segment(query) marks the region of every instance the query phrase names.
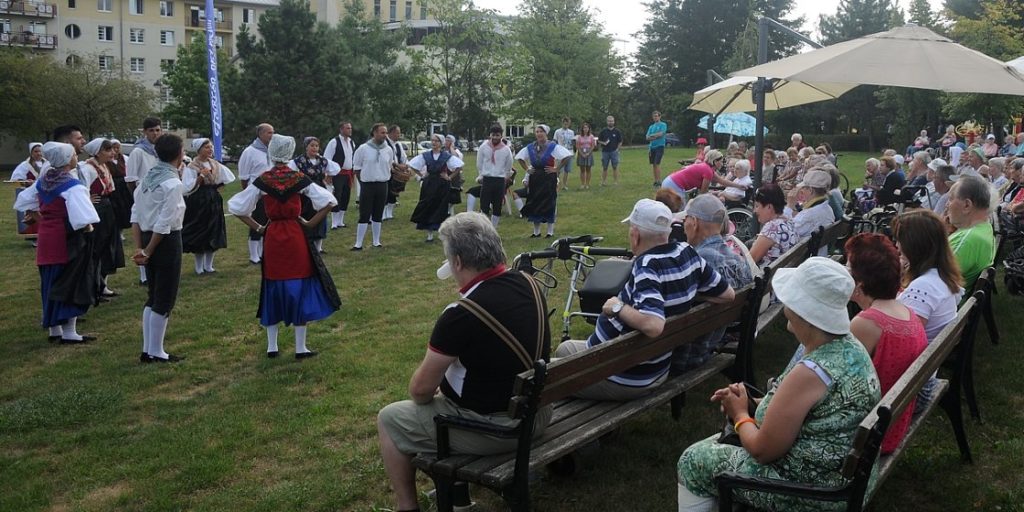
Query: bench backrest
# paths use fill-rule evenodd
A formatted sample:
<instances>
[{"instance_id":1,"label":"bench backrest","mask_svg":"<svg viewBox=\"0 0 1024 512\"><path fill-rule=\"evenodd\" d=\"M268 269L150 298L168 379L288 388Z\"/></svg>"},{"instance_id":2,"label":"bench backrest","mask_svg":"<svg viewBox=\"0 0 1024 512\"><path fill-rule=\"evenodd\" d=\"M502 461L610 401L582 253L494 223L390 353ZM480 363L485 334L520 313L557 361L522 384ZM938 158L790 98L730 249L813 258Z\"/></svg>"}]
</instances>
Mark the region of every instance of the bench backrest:
<instances>
[{"instance_id":1,"label":"bench backrest","mask_svg":"<svg viewBox=\"0 0 1024 512\"><path fill-rule=\"evenodd\" d=\"M844 461L843 474L845 478L853 480L854 491L852 499L862 501L873 466L878 457L882 441L893 418L898 416L916 401L919 392L962 340L970 324L974 319L978 305L978 296L969 299L959 308L955 321L949 323L918 357L860 424L853 445Z\"/></svg>"},{"instance_id":2,"label":"bench backrest","mask_svg":"<svg viewBox=\"0 0 1024 512\"><path fill-rule=\"evenodd\" d=\"M986 294L986 298L990 297L995 287L996 270L994 266L990 266L981 272L975 282L970 291L970 295L973 295L977 292L982 292Z\"/></svg>"},{"instance_id":3,"label":"bench backrest","mask_svg":"<svg viewBox=\"0 0 1024 512\"><path fill-rule=\"evenodd\" d=\"M826 255L830 253L840 238L846 238L849 234L851 226L851 221L848 217L843 217L832 224L815 233L810 238L808 250L810 256L818 255L820 249L826 247Z\"/></svg>"},{"instance_id":4,"label":"bench backrest","mask_svg":"<svg viewBox=\"0 0 1024 512\"><path fill-rule=\"evenodd\" d=\"M799 266L811 254L809 248L811 239L817 234L820 234L823 228L819 228L811 237L803 239L784 253L778 258L764 267L764 278L769 291L771 287L771 280L776 270L780 268L790 268Z\"/></svg>"},{"instance_id":5,"label":"bench backrest","mask_svg":"<svg viewBox=\"0 0 1024 512\"><path fill-rule=\"evenodd\" d=\"M671 351L678 346L691 342L704 335L739 321L752 322L754 317L748 313L752 310L754 297L762 288L760 279L737 291L735 299L727 304L704 303L685 313L668 318L662 333L656 337L649 337L638 331L633 331L585 351L551 362L540 377L545 382L537 382L537 370L531 370L520 374L517 379L509 412L512 417L519 418L526 412L529 392L540 384L543 388L536 407L542 407L567 397L588 386L656 357Z\"/></svg>"}]
</instances>

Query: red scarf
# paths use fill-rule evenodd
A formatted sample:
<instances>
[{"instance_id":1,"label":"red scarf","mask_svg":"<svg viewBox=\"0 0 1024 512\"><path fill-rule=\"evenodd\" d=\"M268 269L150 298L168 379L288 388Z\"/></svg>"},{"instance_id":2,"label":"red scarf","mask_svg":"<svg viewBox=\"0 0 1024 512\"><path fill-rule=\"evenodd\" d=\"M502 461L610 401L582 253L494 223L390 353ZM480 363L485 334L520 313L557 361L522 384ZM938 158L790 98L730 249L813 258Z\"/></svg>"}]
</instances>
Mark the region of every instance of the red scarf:
<instances>
[{"instance_id":1,"label":"red scarf","mask_svg":"<svg viewBox=\"0 0 1024 512\"><path fill-rule=\"evenodd\" d=\"M506 271L506 267L503 263L479 274L475 277L463 287L460 290L460 294L464 294L475 285L488 279L499 276Z\"/></svg>"}]
</instances>

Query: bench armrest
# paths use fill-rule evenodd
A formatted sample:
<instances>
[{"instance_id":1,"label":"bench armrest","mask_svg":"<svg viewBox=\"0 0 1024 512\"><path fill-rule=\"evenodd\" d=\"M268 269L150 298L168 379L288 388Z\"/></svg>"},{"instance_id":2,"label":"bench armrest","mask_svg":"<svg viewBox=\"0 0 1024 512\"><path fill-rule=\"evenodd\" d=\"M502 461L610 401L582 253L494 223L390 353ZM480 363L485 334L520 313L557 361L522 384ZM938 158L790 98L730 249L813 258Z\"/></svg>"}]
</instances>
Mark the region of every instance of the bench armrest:
<instances>
[{"instance_id":1,"label":"bench armrest","mask_svg":"<svg viewBox=\"0 0 1024 512\"><path fill-rule=\"evenodd\" d=\"M733 491L741 489L771 493L832 502L839 502L848 500L851 494L849 485L836 488L822 487L810 484L804 484L769 478L746 475L734 472L723 472L716 476L715 480L719 493L720 512L733 512Z\"/></svg>"},{"instance_id":2,"label":"bench armrest","mask_svg":"<svg viewBox=\"0 0 1024 512\"><path fill-rule=\"evenodd\" d=\"M518 425L514 427L506 427L453 415L435 415L434 420L436 431L437 453L438 459L450 457L450 444L449 429L453 428L481 433L502 438L514 438L519 435L520 429Z\"/></svg>"}]
</instances>

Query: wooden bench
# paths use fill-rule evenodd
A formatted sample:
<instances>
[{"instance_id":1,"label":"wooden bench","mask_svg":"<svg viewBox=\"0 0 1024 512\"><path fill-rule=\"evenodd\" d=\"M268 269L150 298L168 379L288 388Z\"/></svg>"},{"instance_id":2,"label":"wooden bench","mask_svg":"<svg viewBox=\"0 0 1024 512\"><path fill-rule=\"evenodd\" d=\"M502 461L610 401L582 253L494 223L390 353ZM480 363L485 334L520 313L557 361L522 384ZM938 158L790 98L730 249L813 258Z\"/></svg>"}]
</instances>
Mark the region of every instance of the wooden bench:
<instances>
[{"instance_id":1,"label":"wooden bench","mask_svg":"<svg viewBox=\"0 0 1024 512\"><path fill-rule=\"evenodd\" d=\"M735 300L728 304L703 304L686 313L669 318L662 334L653 338L634 331L588 350L546 363L542 360L535 362L534 369L518 375L509 407L509 416L521 420L519 426L510 429L448 416L436 416L438 454L419 454L413 461L414 466L431 477L435 485L438 511L451 511L455 482L473 483L495 490L514 511L529 511L529 472L554 462L617 428L628 419L673 400L698 384L721 373L736 381L747 373L754 324L759 300L764 288L763 281L756 279L754 283L738 291ZM715 354L701 367L669 379L644 397L624 402L587 400L571 398L573 393L618 373L735 322L741 322L741 347L736 354ZM451 428L475 431L518 440L516 452L487 456L450 454L448 433ZM533 422L539 408L553 406L553 416L545 431L534 440Z\"/></svg>"},{"instance_id":2,"label":"wooden bench","mask_svg":"<svg viewBox=\"0 0 1024 512\"><path fill-rule=\"evenodd\" d=\"M735 490L748 490L793 496L828 502L845 502L847 511L859 512L870 501L881 484L891 473L897 460L903 453L930 413L939 405L950 419L962 459L966 462L973 461L963 425L959 380L963 378L962 364L954 368L949 379L939 379L934 387L931 400L923 407L915 411L912 422L899 446L890 454L879 456L882 441L892 420L917 402L920 391L945 361L962 349L971 345L980 312L977 295L962 305L955 321L950 323L928 346L859 425L853 444L843 463L842 474L847 480L846 484L835 488L744 475L732 472L722 473L716 477L721 512L733 512ZM867 488L874 469L877 473L877 480L873 489Z\"/></svg>"},{"instance_id":3,"label":"wooden bench","mask_svg":"<svg viewBox=\"0 0 1024 512\"><path fill-rule=\"evenodd\" d=\"M822 248L826 248L824 256L829 256L838 249L842 253L842 248L839 243L849 237L852 225L852 220L848 217L844 217L816 232L810 237L808 251L809 256L817 256L819 252Z\"/></svg>"}]
</instances>

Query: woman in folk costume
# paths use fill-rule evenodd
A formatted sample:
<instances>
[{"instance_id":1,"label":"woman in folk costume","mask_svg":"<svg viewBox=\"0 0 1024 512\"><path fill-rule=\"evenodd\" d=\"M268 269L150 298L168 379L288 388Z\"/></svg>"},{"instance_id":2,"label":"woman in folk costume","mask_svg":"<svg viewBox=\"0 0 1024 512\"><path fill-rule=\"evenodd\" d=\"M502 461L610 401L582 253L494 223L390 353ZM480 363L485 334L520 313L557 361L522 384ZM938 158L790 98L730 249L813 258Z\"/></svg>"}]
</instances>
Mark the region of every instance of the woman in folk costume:
<instances>
[{"instance_id":1,"label":"woman in folk costume","mask_svg":"<svg viewBox=\"0 0 1024 512\"><path fill-rule=\"evenodd\" d=\"M288 167L287 163L292 159L295 143L293 138L274 134L267 149L274 167L254 180L251 185L231 198L228 203L229 212L240 218L247 226L263 235L265 240L262 264L262 282L258 315L261 324L267 328L268 338L267 357L273 358L278 356L277 340L280 323L295 325L295 359L309 358L318 354L306 347L306 323L329 317L341 304L336 288L318 252L313 246L307 233L321 223L336 203L334 196L302 173ZM263 203L268 219L267 224L260 225L250 217L259 202ZM310 220L301 217L302 201L304 197L309 199L316 213Z\"/></svg>"},{"instance_id":2,"label":"woman in folk costume","mask_svg":"<svg viewBox=\"0 0 1024 512\"><path fill-rule=\"evenodd\" d=\"M11 181L20 182L15 191L15 197L26 187L30 186L42 175L44 167L50 164L43 156L42 148L43 144L37 142L29 143L29 155L27 159L19 164L12 173ZM17 230L18 234L26 237L30 240L34 239L38 227L37 223L26 224L24 221L24 214L21 212L17 212Z\"/></svg>"},{"instance_id":3,"label":"woman in folk costume","mask_svg":"<svg viewBox=\"0 0 1024 512\"><path fill-rule=\"evenodd\" d=\"M79 167L83 185L89 190L91 199L100 219L100 223L94 224L93 249L100 280L100 287L98 291L104 298L118 295L106 286L107 276L116 272L116 269L125 267L123 246L111 198L115 192L116 186L108 167L114 156L113 144L106 139L96 138L85 145L84 150L91 157Z\"/></svg>"},{"instance_id":4,"label":"woman in folk costume","mask_svg":"<svg viewBox=\"0 0 1024 512\"><path fill-rule=\"evenodd\" d=\"M459 173L464 165L462 160L443 149L445 140L443 135L436 133L431 136L432 149L413 158L409 163L409 167L415 170L423 180L419 200L410 219L416 223L416 229L427 231L426 242L432 242L434 238L434 233L448 216L452 174Z\"/></svg>"},{"instance_id":5,"label":"woman in folk costume","mask_svg":"<svg viewBox=\"0 0 1024 512\"><path fill-rule=\"evenodd\" d=\"M122 153L120 140L110 139L114 153L111 161L107 163L107 167L113 179L114 185L114 191L110 197L118 229L127 229L131 227L131 209L134 202L133 193L125 181L127 166L127 157Z\"/></svg>"},{"instance_id":6,"label":"woman in folk costume","mask_svg":"<svg viewBox=\"0 0 1024 512\"><path fill-rule=\"evenodd\" d=\"M520 210L522 215L527 217L534 225L532 237L540 237L540 223L548 223L547 237L553 237L559 174L572 153L567 149L547 139L549 127L542 124L535 128L536 141L528 145L518 152L515 158L526 173L527 187L516 192L517 197L526 197L526 201Z\"/></svg>"},{"instance_id":7,"label":"woman in folk costume","mask_svg":"<svg viewBox=\"0 0 1024 512\"><path fill-rule=\"evenodd\" d=\"M15 204L16 211L30 212L29 217L40 225L36 261L39 268L43 309L42 326L49 329L49 340L70 344L84 343L96 338L78 334L76 327L78 316L84 314L93 303L95 282L92 273L92 253L85 236L100 219L90 199L88 190L69 173L78 166L74 149L70 144L50 142L43 145L43 153L51 165L35 184L19 194Z\"/></svg>"},{"instance_id":8,"label":"woman in folk costume","mask_svg":"<svg viewBox=\"0 0 1024 512\"><path fill-rule=\"evenodd\" d=\"M455 204L461 204L461 194L464 183L464 178L461 173L462 169L458 168L452 173L450 177L449 215L454 215ZM444 150L459 160L463 160L463 155L456 144L456 139L454 135L448 134L445 138Z\"/></svg>"},{"instance_id":9,"label":"woman in folk costume","mask_svg":"<svg viewBox=\"0 0 1024 512\"><path fill-rule=\"evenodd\" d=\"M235 181L235 176L228 168L212 158L214 149L209 138L197 138L192 141L192 149L196 152L196 156L185 168L182 175L186 207L182 231L182 251L194 254L194 270L197 275L216 272L213 265L215 251L228 247L222 196L219 191L226 185Z\"/></svg>"},{"instance_id":10,"label":"woman in folk costume","mask_svg":"<svg viewBox=\"0 0 1024 512\"><path fill-rule=\"evenodd\" d=\"M320 156L319 152L320 144L318 138L310 136L303 139L304 153L288 163L288 167L300 172L311 180L315 184L326 189L326 177L338 174L341 167L336 163ZM320 222L307 235L313 242L315 247L319 253L326 253L323 249L323 241L327 235L327 222ZM302 203L302 216L309 221L317 212L309 199L303 198Z\"/></svg>"}]
</instances>

